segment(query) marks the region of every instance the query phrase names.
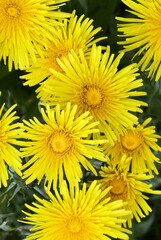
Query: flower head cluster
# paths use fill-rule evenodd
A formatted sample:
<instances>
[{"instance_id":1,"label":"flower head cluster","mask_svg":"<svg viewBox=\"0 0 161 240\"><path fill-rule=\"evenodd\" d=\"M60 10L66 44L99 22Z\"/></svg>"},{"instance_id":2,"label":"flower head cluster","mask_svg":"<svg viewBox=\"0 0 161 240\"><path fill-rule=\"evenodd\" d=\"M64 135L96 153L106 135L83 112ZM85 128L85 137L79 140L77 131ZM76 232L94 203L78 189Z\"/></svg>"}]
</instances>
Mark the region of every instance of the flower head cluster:
<instances>
[{"instance_id":1,"label":"flower head cluster","mask_svg":"<svg viewBox=\"0 0 161 240\"><path fill-rule=\"evenodd\" d=\"M35 199L41 204L33 203L33 206L26 204L27 208L32 211L32 213L24 212L27 215L22 222L33 225L32 231L35 231L25 239L27 240L36 240L46 239L50 240L54 239L65 240L76 240L110 240L112 236L112 238L117 238L125 240L130 238L125 234L130 232L122 227L121 224L125 222L125 219L130 212L122 208L125 204L120 200L109 203L109 198L104 200L104 196L109 192L110 187L102 192L100 186L96 185L96 180L90 186L88 190L87 190L85 182L81 190L77 184L75 190L71 187L70 192L65 184L63 193L62 197L56 190L54 196L49 192L50 201L40 199L39 197L35 196Z\"/></svg>"},{"instance_id":2,"label":"flower head cluster","mask_svg":"<svg viewBox=\"0 0 161 240\"><path fill-rule=\"evenodd\" d=\"M89 169L96 175L96 171L87 159L95 158L102 161L106 161L104 155L97 146L98 144L105 143L107 140L90 140L86 139L89 134L98 132L100 130L93 128L98 125L98 122L90 123L93 117L89 116L89 112L84 113L78 117L75 116L77 109L76 104L72 109L70 103L68 103L65 110L60 111L60 107L58 104L55 111L51 109L47 106L46 114L42 108L42 115L46 124L41 123L35 118L29 122L24 120L25 125L22 127L25 131L23 137L30 140L30 141L22 143L26 147L22 149L24 157L32 157L27 163L23 165L23 169L27 168L23 174L23 178L28 178L25 183L29 184L36 179L40 182L45 175L47 184L50 189L52 182L55 190L57 187L57 179L59 175L59 185L62 190L62 188L64 173L70 185L75 185L76 181L80 181L82 177L82 172L80 164L87 170Z\"/></svg>"},{"instance_id":3,"label":"flower head cluster","mask_svg":"<svg viewBox=\"0 0 161 240\"><path fill-rule=\"evenodd\" d=\"M42 39L51 38L54 31L53 26L60 24L56 20L69 16L69 14L56 11L65 0L22 0L24 1L16 0L1 0L0 3L0 59L2 59L3 57L5 64L8 56L8 62L9 70L12 70L13 61L15 69L19 68L22 69L29 67L30 59L33 61L36 61L36 57L35 52L39 53L39 51Z\"/></svg>"},{"instance_id":4,"label":"flower head cluster","mask_svg":"<svg viewBox=\"0 0 161 240\"><path fill-rule=\"evenodd\" d=\"M126 37L126 41L121 41L118 43L124 45L124 51L130 51L138 48L136 55L144 54L139 62L142 71L146 70L149 71L149 77L155 78L156 82L160 79L161 75L161 44L160 46L161 39L160 30L161 20L160 16L161 8L161 0L149 0L151 1L143 0L136 0L138 1L130 0L122 0L123 3L127 5L131 10L127 10L135 16L130 18L117 17L116 19L124 23L118 24L118 31L123 33L122 37Z\"/></svg>"},{"instance_id":5,"label":"flower head cluster","mask_svg":"<svg viewBox=\"0 0 161 240\"><path fill-rule=\"evenodd\" d=\"M21 163L20 152L12 145L20 145L20 143L18 140L20 131L18 127L17 123L11 123L20 117L15 116L15 111L12 110L17 106L15 105L14 105L7 110L3 116L2 117L2 112L5 104L4 103L0 109L0 189L2 184L6 187L7 187L7 183L8 177L9 179L8 172L6 166L6 164L14 169L16 173L20 176L22 175L20 168L21 168Z\"/></svg>"},{"instance_id":6,"label":"flower head cluster","mask_svg":"<svg viewBox=\"0 0 161 240\"><path fill-rule=\"evenodd\" d=\"M46 39L45 44L46 47L41 50L43 57L37 58L37 61L29 68L25 70L29 73L21 77L26 79L25 85L33 86L38 84L40 85L36 92L38 92L38 96L41 100L45 101L50 99L50 94L46 92L44 86L48 85L48 81L54 81L54 77L51 73L49 69L52 68L59 72L63 71L57 62L57 58L61 59L68 58L68 53L73 49L78 55L81 48L86 56L89 56L90 47L95 43L106 37L98 38L94 39L95 35L100 32L101 28L92 29L95 27L92 24L93 20L86 18L85 19L83 14L79 19L74 10L69 20L65 19L61 22L64 25L55 27L55 32L51 40Z\"/></svg>"},{"instance_id":7,"label":"flower head cluster","mask_svg":"<svg viewBox=\"0 0 161 240\"><path fill-rule=\"evenodd\" d=\"M0 185L7 186L8 174L6 166L12 167L19 176L23 170L23 177L28 185L38 179L38 184L44 180L44 187L51 201L43 200L35 195L35 199L40 203L33 203L33 206L26 204L31 213L23 212L27 215L22 222L33 225L33 233L27 236L25 240L110 240L111 238L128 239L128 231L123 226L131 227L133 218L140 222L142 218L148 215L152 210L146 201L149 198L145 194L161 194L161 191L154 191L148 181L153 178L153 172L159 174L155 162L160 163L159 159L154 155L153 151L161 151L156 141L161 137L155 134L155 126L146 127L151 120L150 117L141 124L138 123L137 113L142 113L142 107L148 104L137 98L147 94L139 89L143 84L143 80L139 78L138 65L134 63L120 69L120 62L125 52L136 48L140 48L136 55L145 52L139 63L142 71L149 70L149 76L155 76L155 81L161 77L161 46L160 42L161 8L161 0L121 0L132 10L128 11L135 15L135 18L118 18L124 24L119 24L119 31L124 33L125 41L119 42L126 48L116 57L110 53L110 47L95 46L98 42L106 37L95 38L96 34L101 32L101 28L94 28L91 20L83 15L79 17L74 13L68 14L57 10L68 0L0 0L0 59L7 63L10 71L14 65L15 69L26 70L26 74L20 78L26 79L24 85L34 86L38 85L36 92L43 106L41 110L43 122L39 121L36 117L28 121L24 119L21 126L12 122L17 119L13 106L1 117L4 105L0 109ZM87 170L96 176L99 170L93 165L97 160L106 162L108 166L102 167L98 181L93 181L89 187L82 181L88 176ZM21 163L20 152L12 145L21 145L21 157L25 157L23 167Z\"/></svg>"},{"instance_id":8,"label":"flower head cluster","mask_svg":"<svg viewBox=\"0 0 161 240\"><path fill-rule=\"evenodd\" d=\"M130 113L133 112L142 112L139 106L146 106L147 104L141 101L132 98L132 97L145 95L145 92L137 91L133 90L142 86L142 80L137 78L138 74L136 64L132 64L118 71L118 66L123 54L119 54L117 58L114 61L114 54L110 55L110 47L107 48L104 54L102 52L102 48L94 45L92 48L88 62L82 50L79 51L79 58L73 50L68 56L69 60L63 59L64 61L58 60L58 62L63 71L63 74L52 69L51 70L56 79L48 84L47 91L54 95L51 99L51 105L59 102L63 109L67 101L78 105L78 114L81 114L86 111L90 111L91 115L93 116L95 121L100 121L100 127L101 132L105 133L110 142L113 143L113 139L117 139L117 134L123 134L126 127L132 128L133 124L137 124L137 117Z\"/></svg>"}]
</instances>

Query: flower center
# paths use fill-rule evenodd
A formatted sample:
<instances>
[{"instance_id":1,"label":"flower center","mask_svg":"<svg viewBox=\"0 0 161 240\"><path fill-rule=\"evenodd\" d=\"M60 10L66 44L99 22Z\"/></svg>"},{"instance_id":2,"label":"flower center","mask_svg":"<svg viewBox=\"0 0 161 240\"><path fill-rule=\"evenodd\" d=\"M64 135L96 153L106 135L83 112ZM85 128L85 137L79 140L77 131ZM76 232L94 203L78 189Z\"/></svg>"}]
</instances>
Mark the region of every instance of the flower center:
<instances>
[{"instance_id":1,"label":"flower center","mask_svg":"<svg viewBox=\"0 0 161 240\"><path fill-rule=\"evenodd\" d=\"M9 4L6 9L7 15L10 17L16 18L19 14L20 16L19 8L15 5Z\"/></svg>"},{"instance_id":2,"label":"flower center","mask_svg":"<svg viewBox=\"0 0 161 240\"><path fill-rule=\"evenodd\" d=\"M58 58L63 62L64 57L65 58L68 59L68 54L70 51L71 50L64 47L66 46L59 46L58 44L58 46L54 44L52 44L46 52L45 59L45 67L47 67L47 69L52 68L57 71L59 72L63 72L62 68L61 68L57 62L57 58Z\"/></svg>"},{"instance_id":3,"label":"flower center","mask_svg":"<svg viewBox=\"0 0 161 240\"><path fill-rule=\"evenodd\" d=\"M85 86L83 90L82 98L85 103L90 107L94 108L100 106L102 102L103 99L103 95L101 89L95 86Z\"/></svg>"},{"instance_id":4,"label":"flower center","mask_svg":"<svg viewBox=\"0 0 161 240\"><path fill-rule=\"evenodd\" d=\"M74 217L70 219L68 223L68 227L70 231L70 232L74 233L78 233L81 229L81 222L79 218L78 217Z\"/></svg>"},{"instance_id":5,"label":"flower center","mask_svg":"<svg viewBox=\"0 0 161 240\"><path fill-rule=\"evenodd\" d=\"M127 137L126 135L121 137L121 142L124 148L126 148L128 150L133 150L139 147L141 143L141 140L139 135L135 134L131 131L129 131Z\"/></svg>"},{"instance_id":6,"label":"flower center","mask_svg":"<svg viewBox=\"0 0 161 240\"><path fill-rule=\"evenodd\" d=\"M69 151L72 146L71 138L70 138L68 134L63 131L58 131L60 132L56 132L51 136L50 141L50 145L52 148L54 152L59 153L64 153L68 151Z\"/></svg>"},{"instance_id":7,"label":"flower center","mask_svg":"<svg viewBox=\"0 0 161 240\"><path fill-rule=\"evenodd\" d=\"M116 195L120 195L120 194L124 193L126 185L126 183L121 179L116 179L110 182L112 183L110 184L112 187L111 192Z\"/></svg>"}]
</instances>

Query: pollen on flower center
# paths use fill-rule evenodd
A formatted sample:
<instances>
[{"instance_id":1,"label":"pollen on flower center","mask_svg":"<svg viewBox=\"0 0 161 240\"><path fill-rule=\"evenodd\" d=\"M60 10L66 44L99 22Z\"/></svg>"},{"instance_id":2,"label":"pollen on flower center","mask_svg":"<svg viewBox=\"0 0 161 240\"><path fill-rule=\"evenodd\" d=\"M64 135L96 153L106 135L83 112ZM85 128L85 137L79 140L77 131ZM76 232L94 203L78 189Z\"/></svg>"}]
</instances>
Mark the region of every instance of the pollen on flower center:
<instances>
[{"instance_id":1,"label":"pollen on flower center","mask_svg":"<svg viewBox=\"0 0 161 240\"><path fill-rule=\"evenodd\" d=\"M140 138L139 136L131 132L129 132L127 136L122 136L121 138L121 142L124 148L126 148L128 150L133 150L139 147L141 143Z\"/></svg>"},{"instance_id":2,"label":"pollen on flower center","mask_svg":"<svg viewBox=\"0 0 161 240\"><path fill-rule=\"evenodd\" d=\"M13 5L11 4L7 6L6 11L8 16L11 17L15 18L20 14L19 9L16 5Z\"/></svg>"},{"instance_id":3,"label":"pollen on flower center","mask_svg":"<svg viewBox=\"0 0 161 240\"><path fill-rule=\"evenodd\" d=\"M101 105L103 99L103 95L101 89L97 88L99 87L91 86L85 86L83 90L83 94L82 94L83 96L82 97L84 101L88 106L93 108L96 107L100 106L100 103Z\"/></svg>"},{"instance_id":4,"label":"pollen on flower center","mask_svg":"<svg viewBox=\"0 0 161 240\"><path fill-rule=\"evenodd\" d=\"M126 185L125 181L122 179L116 179L110 182L112 183L110 184L112 187L111 192L116 195L118 195L124 193L124 192Z\"/></svg>"},{"instance_id":5,"label":"pollen on flower center","mask_svg":"<svg viewBox=\"0 0 161 240\"><path fill-rule=\"evenodd\" d=\"M51 136L50 141L50 145L52 148L54 152L59 153L64 153L68 151L72 146L71 138L64 132L62 131L58 131L60 132L56 132Z\"/></svg>"},{"instance_id":6,"label":"pollen on flower center","mask_svg":"<svg viewBox=\"0 0 161 240\"><path fill-rule=\"evenodd\" d=\"M81 222L79 218L75 217L74 217L70 219L68 223L68 227L70 232L74 233L78 233L81 229Z\"/></svg>"}]
</instances>

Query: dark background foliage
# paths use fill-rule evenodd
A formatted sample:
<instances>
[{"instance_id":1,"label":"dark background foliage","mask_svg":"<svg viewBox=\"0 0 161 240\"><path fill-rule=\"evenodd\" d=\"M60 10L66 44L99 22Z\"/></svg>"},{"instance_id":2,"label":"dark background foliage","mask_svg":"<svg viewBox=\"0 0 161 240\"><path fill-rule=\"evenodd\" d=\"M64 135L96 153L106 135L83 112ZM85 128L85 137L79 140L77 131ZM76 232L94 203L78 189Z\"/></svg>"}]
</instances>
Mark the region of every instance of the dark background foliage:
<instances>
[{"instance_id":1,"label":"dark background foliage","mask_svg":"<svg viewBox=\"0 0 161 240\"><path fill-rule=\"evenodd\" d=\"M22 240L28 233L29 226L18 222L17 219L22 219L25 215L20 211L25 208L24 204L32 202L34 193L41 197L45 197L46 196L43 189L43 185L37 186L36 182L26 186L25 182L18 177L11 169L9 169L10 177L7 188L2 187L0 190L0 240ZM88 17L94 20L94 27L102 27L102 31L98 36L108 36L107 40L102 41L102 46L111 45L111 52L117 54L122 47L116 44L120 40L117 36L117 22L115 19L116 16L127 16L130 14L125 11L125 7L121 0L72 0L61 9L67 12L72 12L75 8L78 16L84 14ZM0 100L0 105L5 101L7 110L11 105L17 103L17 115L20 116L20 120L32 118L34 116L41 118L38 108L38 100L34 91L34 87L29 87L23 86L23 80L19 79L19 77L23 72L17 71L8 72L7 66L5 66L1 61L0 70L0 90L2 93ZM129 240L152 240L150 239L161 240L161 196L155 196L151 196L148 202L154 211L149 216L142 220L140 224L133 222L133 233ZM149 108L144 108L144 113L139 116L141 122L148 117L152 117L153 119L152 124L156 126L157 133L161 135L161 89L160 82L155 82L147 78L146 73L141 73L141 77L143 78L144 82L143 90L147 92L147 96L141 98L149 104ZM120 68L121 68L129 64L134 53L132 52L126 53L121 61ZM159 175L154 178L151 182L156 189L161 189L161 176ZM161 167L158 163L158 170L161 172ZM161 157L160 153L157 157Z\"/></svg>"}]
</instances>

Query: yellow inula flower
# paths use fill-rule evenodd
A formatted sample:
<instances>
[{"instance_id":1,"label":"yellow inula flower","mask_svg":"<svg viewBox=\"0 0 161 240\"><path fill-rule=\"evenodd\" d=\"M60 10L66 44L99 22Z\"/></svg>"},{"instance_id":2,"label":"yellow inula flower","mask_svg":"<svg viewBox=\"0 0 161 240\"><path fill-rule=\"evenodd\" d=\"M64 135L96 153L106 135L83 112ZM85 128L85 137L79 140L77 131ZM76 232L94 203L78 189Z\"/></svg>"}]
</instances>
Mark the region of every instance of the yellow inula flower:
<instances>
[{"instance_id":1,"label":"yellow inula flower","mask_svg":"<svg viewBox=\"0 0 161 240\"><path fill-rule=\"evenodd\" d=\"M18 68L23 69L29 66L29 57L35 61L35 54L37 49L39 49L39 45L42 41L43 38L50 38L54 30L53 25L58 25L57 19L62 19L70 14L63 13L56 11L52 11L58 9L62 3L67 0L19 0L0 0L0 55L0 59L4 59L5 65L7 57L8 57L9 70L11 70L13 61L16 69Z\"/></svg>"},{"instance_id":2,"label":"yellow inula flower","mask_svg":"<svg viewBox=\"0 0 161 240\"><path fill-rule=\"evenodd\" d=\"M23 136L31 141L25 142L24 143L25 148L22 149L24 157L33 156L21 169L29 168L24 173L23 178L28 178L25 183L29 184L36 179L40 182L44 175L46 179L44 183L48 182L48 188L50 188L53 182L53 188L56 189L58 175L59 177L59 185L62 189L63 173L71 185L75 185L76 181L80 181L82 174L80 163L86 170L90 169L96 175L96 171L87 159L95 158L102 161L106 161L103 154L95 144L99 144L107 142L106 140L89 140L85 139L89 134L98 132L98 129L93 128L98 125L98 122L90 123L92 116L88 116L90 112L85 112L85 113L76 118L75 114L77 110L77 106L71 107L70 103L67 103L66 110L60 111L60 105L56 105L56 111L51 110L48 105L46 114L42 108L42 115L46 123L42 124L35 118L29 122L24 120L25 124L23 128L27 131Z\"/></svg>"},{"instance_id":3,"label":"yellow inula flower","mask_svg":"<svg viewBox=\"0 0 161 240\"><path fill-rule=\"evenodd\" d=\"M66 18L63 22L63 26L59 26L55 29L55 33L51 41L46 41L45 44L46 48L42 49L42 54L43 58L37 58L37 62L25 71L30 73L21 77L26 79L25 85L33 86L41 83L41 86L35 91L38 92L38 97L44 100L50 100L50 95L45 90L44 85L48 85L48 77L52 81L54 81L54 77L49 70L51 67L57 71L63 72L61 68L58 64L56 60L58 58L62 59L63 57L67 58L70 51L72 48L78 55L79 49L83 50L86 56L89 55L89 51L91 46L95 43L106 37L98 38L94 39L94 36L102 29L100 28L93 29L94 27L92 24L93 21L86 17L83 21L84 15L82 15L79 19L75 14L74 10L68 22Z\"/></svg>"},{"instance_id":4,"label":"yellow inula flower","mask_svg":"<svg viewBox=\"0 0 161 240\"><path fill-rule=\"evenodd\" d=\"M147 104L141 101L130 98L136 96L141 96L146 94L145 92L133 91L133 90L142 86L142 79L135 79L139 75L137 72L136 64L132 64L119 71L117 68L122 56L122 53L114 60L114 55L110 55L110 47L107 47L106 51L103 55L101 46L96 47L94 44L89 57L89 61L86 60L82 50L79 51L80 58L73 50L69 55L69 60L62 59L65 61L58 60L58 62L64 72L64 73L57 72L51 68L51 71L56 78L55 81L51 81L47 89L53 96L51 99L51 105L56 102L60 103L63 108L67 101L78 105L78 113L80 114L88 110L94 118L95 121L100 121L99 129L105 133L110 142L113 143L113 139L117 139L116 135L123 134L125 128L127 127L131 128L133 124L137 124L137 117L131 114L129 111L136 112L143 112L139 107Z\"/></svg>"},{"instance_id":5,"label":"yellow inula flower","mask_svg":"<svg viewBox=\"0 0 161 240\"><path fill-rule=\"evenodd\" d=\"M47 192L50 198L50 201L45 200L38 197L34 195L35 199L40 203L33 203L33 207L27 204L24 205L30 210L30 213L23 211L27 216L21 222L33 225L31 231L35 232L25 238L27 240L43 240L41 239L48 240L55 239L64 240L110 240L112 236L112 238L117 238L125 240L129 238L126 233L132 233L124 228L120 225L125 222L124 218L130 213L123 208L124 205L122 201L116 201L109 203L109 199L102 200L108 192L110 188L109 188L101 192L100 186L96 185L96 180L90 186L88 191L84 182L83 186L81 191L78 185L73 189L69 190L65 184L64 189L62 196L59 195L58 191L55 191L55 196L53 196L51 192Z\"/></svg>"},{"instance_id":6,"label":"yellow inula flower","mask_svg":"<svg viewBox=\"0 0 161 240\"><path fill-rule=\"evenodd\" d=\"M118 200L122 200L128 204L126 206L125 204L125 209L133 211L132 212L132 214L128 216L128 218L127 222L129 227L133 226L132 225L132 221L131 221L134 216L139 223L141 220L141 218L143 218L151 212L152 210L148 204L147 204L146 200L149 199L144 193L153 194L161 194L161 191L151 190L152 185L145 182L145 181L153 178L154 176L153 175L139 174L135 174L128 172L128 167L127 167L129 159L129 158L122 157L122 159L120 159L120 164L116 166L110 165L112 166L106 167L102 167L100 173L100 174L103 178L100 180L98 180L98 184L101 184L101 189L103 190L108 189L109 186L112 186L112 190L107 193L106 198L110 197L111 198L111 202Z\"/></svg>"},{"instance_id":7,"label":"yellow inula flower","mask_svg":"<svg viewBox=\"0 0 161 240\"><path fill-rule=\"evenodd\" d=\"M134 173L144 173L148 171L151 175L152 173L152 169L158 175L158 171L154 163L156 160L156 162L160 162L160 160L153 154L152 150L157 151L161 151L161 147L158 146L156 142L160 136L156 134L155 133L155 127L153 126L146 127L146 126L151 120L151 118L149 118L143 123L138 125L132 129L127 129L127 133L122 136L120 136L120 140L116 141L114 145L107 148L107 149L104 154L110 155L113 162L113 164L119 164L119 162L121 158L125 153L127 157L132 157L131 161L129 161L129 167L131 164L131 171Z\"/></svg>"},{"instance_id":8,"label":"yellow inula flower","mask_svg":"<svg viewBox=\"0 0 161 240\"><path fill-rule=\"evenodd\" d=\"M15 120L19 118L20 117L15 116L15 111L12 112L16 105L14 105L8 109L4 115L2 117L2 113L5 104L3 104L3 105L0 109L0 188L2 184L6 187L7 187L7 181L9 178L7 169L5 163L9 166L13 168L18 175L21 176L22 174L20 170L21 166L21 162L20 153L13 145L19 145L19 141L17 140L19 137L19 131L17 123L11 123Z\"/></svg>"},{"instance_id":9,"label":"yellow inula flower","mask_svg":"<svg viewBox=\"0 0 161 240\"><path fill-rule=\"evenodd\" d=\"M135 16L130 18L117 17L117 21L118 20L125 23L118 24L118 31L123 33L123 37L127 37L125 41L121 41L118 43L124 45L124 51L130 51L134 49L138 49L136 55L144 54L139 63L139 67L140 65L143 72L145 70L149 71L149 77L154 77L156 81L161 77L161 44L160 46L161 38L160 31L161 19L160 15L161 9L161 0L154 0L149 1L145 0L136 0L138 1L130 0L122 0L123 3L127 5L131 10L127 10Z\"/></svg>"},{"instance_id":10,"label":"yellow inula flower","mask_svg":"<svg viewBox=\"0 0 161 240\"><path fill-rule=\"evenodd\" d=\"M154 163L155 162L161 163L160 162L160 160L153 154L152 150L157 151L161 151L161 147L156 143L160 137L159 135L155 134L155 126L152 126L146 127L147 125L151 120L151 118L147 118L144 123L138 125L132 129L127 129L127 133L122 136L120 136L120 140L115 142L115 146L110 146L105 152L105 154L110 155L114 164L119 164L119 160L125 153L127 157L132 157L130 163L129 161L129 165L131 165L131 171L134 173L144 173L148 171L151 175L153 170L156 174L160 174L159 173Z\"/></svg>"}]
</instances>

